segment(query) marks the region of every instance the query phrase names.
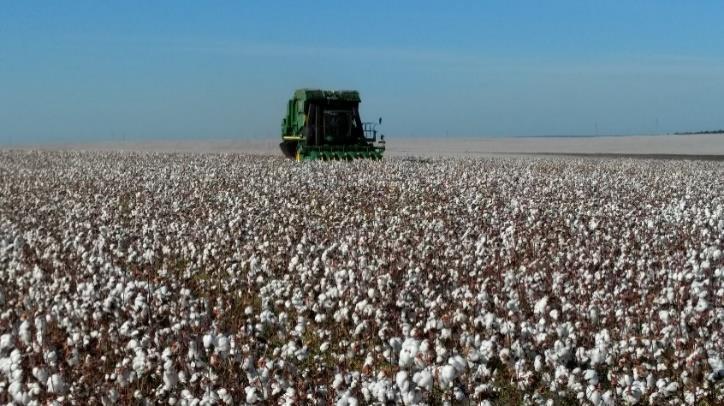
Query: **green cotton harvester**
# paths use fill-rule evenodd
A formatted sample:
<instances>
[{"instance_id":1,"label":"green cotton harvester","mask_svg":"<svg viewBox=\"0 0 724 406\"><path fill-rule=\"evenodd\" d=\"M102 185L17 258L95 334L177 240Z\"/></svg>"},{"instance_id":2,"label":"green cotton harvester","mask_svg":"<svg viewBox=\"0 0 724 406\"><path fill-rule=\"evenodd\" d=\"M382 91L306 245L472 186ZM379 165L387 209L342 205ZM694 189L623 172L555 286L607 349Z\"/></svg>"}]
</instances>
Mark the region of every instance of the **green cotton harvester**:
<instances>
[{"instance_id":1,"label":"green cotton harvester","mask_svg":"<svg viewBox=\"0 0 724 406\"><path fill-rule=\"evenodd\" d=\"M384 135L381 135L378 143L376 125L382 122L381 118L375 123L363 123L360 118L359 107L361 100L358 91L340 91L301 89L295 91L293 96L288 102L286 115L282 122L282 140L280 147L286 157L298 160L342 160L365 159L381 159L385 149Z\"/></svg>"}]
</instances>

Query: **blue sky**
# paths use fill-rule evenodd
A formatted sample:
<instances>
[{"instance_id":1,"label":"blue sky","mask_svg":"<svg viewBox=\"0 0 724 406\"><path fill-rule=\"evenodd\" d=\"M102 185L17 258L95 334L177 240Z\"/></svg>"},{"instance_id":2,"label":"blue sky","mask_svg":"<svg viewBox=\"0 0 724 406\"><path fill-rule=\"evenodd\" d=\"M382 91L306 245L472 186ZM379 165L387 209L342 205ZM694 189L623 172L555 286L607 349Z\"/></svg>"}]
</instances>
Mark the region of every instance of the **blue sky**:
<instances>
[{"instance_id":1,"label":"blue sky","mask_svg":"<svg viewBox=\"0 0 724 406\"><path fill-rule=\"evenodd\" d=\"M179 1L49 1L25 2L0 0L0 143L63 142L184 138L277 138L286 100L297 87L350 88L362 91L362 114L371 120L381 115L387 137L428 136L509 136L563 134L630 134L723 128L724 119L724 2L718 1L439 1L350 2L334 1L193 2Z\"/></svg>"}]
</instances>

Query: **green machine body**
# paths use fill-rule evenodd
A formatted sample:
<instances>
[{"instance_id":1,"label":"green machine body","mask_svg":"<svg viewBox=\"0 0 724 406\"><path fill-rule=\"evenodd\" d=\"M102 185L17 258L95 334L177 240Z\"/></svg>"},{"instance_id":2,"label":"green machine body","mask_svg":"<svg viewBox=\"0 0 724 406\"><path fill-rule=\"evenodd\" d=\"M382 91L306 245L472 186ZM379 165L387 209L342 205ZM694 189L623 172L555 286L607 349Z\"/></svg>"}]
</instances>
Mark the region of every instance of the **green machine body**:
<instances>
[{"instance_id":1,"label":"green machine body","mask_svg":"<svg viewBox=\"0 0 724 406\"><path fill-rule=\"evenodd\" d=\"M365 159L381 159L386 148L383 134L378 141L376 125L381 123L381 119L374 123L362 122L359 112L360 97L358 91L305 89L298 89L287 103L286 115L283 119L281 128L282 140L280 147L285 156L298 161L309 160L342 160Z\"/></svg>"}]
</instances>

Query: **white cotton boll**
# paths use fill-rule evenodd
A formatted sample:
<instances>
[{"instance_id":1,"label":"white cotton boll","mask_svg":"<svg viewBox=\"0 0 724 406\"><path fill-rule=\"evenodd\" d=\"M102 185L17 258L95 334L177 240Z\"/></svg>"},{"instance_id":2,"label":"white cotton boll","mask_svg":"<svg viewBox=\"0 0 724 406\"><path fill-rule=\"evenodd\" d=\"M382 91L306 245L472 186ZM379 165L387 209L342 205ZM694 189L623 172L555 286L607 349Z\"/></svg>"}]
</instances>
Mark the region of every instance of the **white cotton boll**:
<instances>
[{"instance_id":1,"label":"white cotton boll","mask_svg":"<svg viewBox=\"0 0 724 406\"><path fill-rule=\"evenodd\" d=\"M709 307L709 305L707 301L704 298L700 297L697 302L695 309L698 312L702 312L706 311Z\"/></svg>"},{"instance_id":2,"label":"white cotton boll","mask_svg":"<svg viewBox=\"0 0 724 406\"><path fill-rule=\"evenodd\" d=\"M406 371L402 370L396 374L395 381L398 387L401 391L403 393L407 393L410 388L409 382L408 379L408 374Z\"/></svg>"},{"instance_id":3,"label":"white cotton boll","mask_svg":"<svg viewBox=\"0 0 724 406\"><path fill-rule=\"evenodd\" d=\"M164 389L169 391L175 387L178 381L178 376L176 371L171 360L165 362L164 367L163 377L162 377L164 384Z\"/></svg>"},{"instance_id":4,"label":"white cotton boll","mask_svg":"<svg viewBox=\"0 0 724 406\"><path fill-rule=\"evenodd\" d=\"M406 405L415 405L419 404L421 397L419 393L415 391L407 391L409 392L404 392L402 396L403 403Z\"/></svg>"},{"instance_id":5,"label":"white cotton boll","mask_svg":"<svg viewBox=\"0 0 724 406\"><path fill-rule=\"evenodd\" d=\"M546 309L548 300L548 296L544 296L544 297L537 301L534 307L534 314L544 314L544 313Z\"/></svg>"},{"instance_id":6,"label":"white cotton boll","mask_svg":"<svg viewBox=\"0 0 724 406\"><path fill-rule=\"evenodd\" d=\"M419 341L413 338L407 338L403 343L400 351L399 358L399 366L402 368L406 368L411 367L413 363L419 349Z\"/></svg>"},{"instance_id":7,"label":"white cotton boll","mask_svg":"<svg viewBox=\"0 0 724 406\"><path fill-rule=\"evenodd\" d=\"M676 382L671 382L664 388L664 392L668 395L666 396L673 394L678 391L679 387L679 384Z\"/></svg>"},{"instance_id":8,"label":"white cotton boll","mask_svg":"<svg viewBox=\"0 0 724 406\"><path fill-rule=\"evenodd\" d=\"M22 358L22 354L18 349L14 349L11 353L9 359L10 369L19 369L21 364Z\"/></svg>"},{"instance_id":9,"label":"white cotton boll","mask_svg":"<svg viewBox=\"0 0 724 406\"><path fill-rule=\"evenodd\" d=\"M38 342L42 343L42 338L45 332L47 323L44 316L39 316L35 318L34 323L36 330L37 334L36 334Z\"/></svg>"},{"instance_id":10,"label":"white cotton boll","mask_svg":"<svg viewBox=\"0 0 724 406\"><path fill-rule=\"evenodd\" d=\"M370 397L375 399L381 404L387 403L388 397L388 392L390 389L387 380L381 378L381 380L373 382L369 385Z\"/></svg>"},{"instance_id":11,"label":"white cotton boll","mask_svg":"<svg viewBox=\"0 0 724 406\"><path fill-rule=\"evenodd\" d=\"M208 349L214 345L215 345L215 337L211 334L205 334L202 339L203 345L205 349Z\"/></svg>"},{"instance_id":12,"label":"white cotton boll","mask_svg":"<svg viewBox=\"0 0 724 406\"><path fill-rule=\"evenodd\" d=\"M443 328L441 331L440 338L444 340L450 338L452 334L451 329L447 328Z\"/></svg>"},{"instance_id":13,"label":"white cotton boll","mask_svg":"<svg viewBox=\"0 0 724 406\"><path fill-rule=\"evenodd\" d=\"M0 352L10 350L14 348L13 338L11 334L3 334L0 338Z\"/></svg>"},{"instance_id":14,"label":"white cotton boll","mask_svg":"<svg viewBox=\"0 0 724 406\"><path fill-rule=\"evenodd\" d=\"M297 399L296 398L296 392L294 388L290 387L288 388L287 388L282 398L284 402L285 405L291 406L295 404Z\"/></svg>"},{"instance_id":15,"label":"white cotton boll","mask_svg":"<svg viewBox=\"0 0 724 406\"><path fill-rule=\"evenodd\" d=\"M399 352L402 346L402 340L398 337L393 337L389 339L389 345L395 352Z\"/></svg>"},{"instance_id":16,"label":"white cotton boll","mask_svg":"<svg viewBox=\"0 0 724 406\"><path fill-rule=\"evenodd\" d=\"M481 343L479 350L484 359L485 364L490 360L491 360L497 356L497 345L491 338L490 340L486 340Z\"/></svg>"},{"instance_id":17,"label":"white cotton boll","mask_svg":"<svg viewBox=\"0 0 724 406\"><path fill-rule=\"evenodd\" d=\"M629 404L634 404L638 403L641 398L642 394L642 392L638 386L634 386L627 388L627 389L624 393L624 400Z\"/></svg>"},{"instance_id":18,"label":"white cotton boll","mask_svg":"<svg viewBox=\"0 0 724 406\"><path fill-rule=\"evenodd\" d=\"M320 346L320 352L324 353L325 352L329 349L330 343L328 342L323 342Z\"/></svg>"},{"instance_id":19,"label":"white cotton boll","mask_svg":"<svg viewBox=\"0 0 724 406\"><path fill-rule=\"evenodd\" d=\"M419 353L425 354L429 353L430 349L431 349L430 344L430 342L426 339L424 339L420 344L418 350Z\"/></svg>"},{"instance_id":20,"label":"white cotton boll","mask_svg":"<svg viewBox=\"0 0 724 406\"><path fill-rule=\"evenodd\" d=\"M467 364L464 358L459 355L455 355L455 356L449 358L448 360L448 364L454 367L456 371L456 374L460 374L466 370Z\"/></svg>"},{"instance_id":21,"label":"white cotton boll","mask_svg":"<svg viewBox=\"0 0 724 406\"><path fill-rule=\"evenodd\" d=\"M61 395L65 394L67 390L67 386L64 380L61 375L56 373L49 377L46 384L46 387L49 393L52 393Z\"/></svg>"},{"instance_id":22,"label":"white cotton boll","mask_svg":"<svg viewBox=\"0 0 724 406\"><path fill-rule=\"evenodd\" d=\"M560 312L556 309L554 309L549 312L549 316L554 320L558 320Z\"/></svg>"},{"instance_id":23,"label":"white cotton boll","mask_svg":"<svg viewBox=\"0 0 724 406\"><path fill-rule=\"evenodd\" d=\"M714 261L718 261L722 256L722 250L718 249L714 249L711 256ZM721 225L724 225L724 220L722 220L719 222L723 224ZM2 295L2 293L0 290L0 295ZM1 305L3 303L1 302L0 302Z\"/></svg>"},{"instance_id":24,"label":"white cotton boll","mask_svg":"<svg viewBox=\"0 0 724 406\"><path fill-rule=\"evenodd\" d=\"M140 346L137 340L133 339L127 343L126 348L127 350L131 350L132 351L138 348L140 348Z\"/></svg>"},{"instance_id":25,"label":"white cotton boll","mask_svg":"<svg viewBox=\"0 0 724 406\"><path fill-rule=\"evenodd\" d=\"M216 339L215 351L223 355L227 354L229 352L230 348L230 341L227 337L223 335L219 335Z\"/></svg>"},{"instance_id":26,"label":"white cotton boll","mask_svg":"<svg viewBox=\"0 0 724 406\"><path fill-rule=\"evenodd\" d=\"M589 314L589 319L590 319L592 323L597 324L599 320L599 312L597 308L594 307L590 309Z\"/></svg>"},{"instance_id":27,"label":"white cotton boll","mask_svg":"<svg viewBox=\"0 0 724 406\"><path fill-rule=\"evenodd\" d=\"M28 320L24 320L20 325L18 330L18 334L21 341L26 345L30 345L31 341L30 322L29 324Z\"/></svg>"},{"instance_id":28,"label":"white cotton boll","mask_svg":"<svg viewBox=\"0 0 724 406\"><path fill-rule=\"evenodd\" d=\"M720 357L716 356L710 356L707 360L708 363L712 371L716 372L719 371L724 370L724 362Z\"/></svg>"},{"instance_id":29,"label":"white cotton boll","mask_svg":"<svg viewBox=\"0 0 724 406\"><path fill-rule=\"evenodd\" d=\"M212 391L208 389L206 389L205 391L204 389L204 394L201 401L201 404L208 405L215 405L218 403L219 399L217 394L216 391Z\"/></svg>"},{"instance_id":30,"label":"white cotton boll","mask_svg":"<svg viewBox=\"0 0 724 406\"><path fill-rule=\"evenodd\" d=\"M429 391L432 389L433 379L432 375L429 370L425 369L425 370L415 373L413 377L413 381L417 386L421 388Z\"/></svg>"},{"instance_id":31,"label":"white cotton boll","mask_svg":"<svg viewBox=\"0 0 724 406\"><path fill-rule=\"evenodd\" d=\"M136 373L139 377L143 375L147 368L145 355L143 351L140 350L136 352L132 362L132 367Z\"/></svg>"},{"instance_id":32,"label":"white cotton boll","mask_svg":"<svg viewBox=\"0 0 724 406\"><path fill-rule=\"evenodd\" d=\"M665 310L661 310L658 312L659 318L660 320L665 323L668 323L669 319L669 311Z\"/></svg>"},{"instance_id":33,"label":"white cotton boll","mask_svg":"<svg viewBox=\"0 0 724 406\"><path fill-rule=\"evenodd\" d=\"M43 368L33 367L32 371L32 375L36 378L36 380L44 385L47 383L48 379L48 373L45 368Z\"/></svg>"},{"instance_id":34,"label":"white cotton boll","mask_svg":"<svg viewBox=\"0 0 724 406\"><path fill-rule=\"evenodd\" d=\"M187 358L190 360L196 360L200 358L200 355L198 351L197 344L194 340L189 343L189 348L187 354Z\"/></svg>"},{"instance_id":35,"label":"white cotton boll","mask_svg":"<svg viewBox=\"0 0 724 406\"><path fill-rule=\"evenodd\" d=\"M352 396L349 392L345 392L343 396L337 401L336 405L339 406L357 406L358 402L356 398Z\"/></svg>"},{"instance_id":36,"label":"white cotton boll","mask_svg":"<svg viewBox=\"0 0 724 406\"><path fill-rule=\"evenodd\" d=\"M196 398L194 398L194 397L188 389L183 389L181 392L181 397L185 400L189 401Z\"/></svg>"},{"instance_id":37,"label":"white cotton boll","mask_svg":"<svg viewBox=\"0 0 724 406\"><path fill-rule=\"evenodd\" d=\"M250 404L254 404L260 400L257 394L257 389L254 387L246 387L245 389L246 399L246 403Z\"/></svg>"},{"instance_id":38,"label":"white cotton boll","mask_svg":"<svg viewBox=\"0 0 724 406\"><path fill-rule=\"evenodd\" d=\"M483 321L484 325L487 330L492 330L498 327L498 323L494 314L489 312L484 316Z\"/></svg>"},{"instance_id":39,"label":"white cotton boll","mask_svg":"<svg viewBox=\"0 0 724 406\"><path fill-rule=\"evenodd\" d=\"M443 387L447 387L451 386L457 375L457 371L455 369L452 365L446 365L441 368L440 373L440 382Z\"/></svg>"},{"instance_id":40,"label":"white cotton boll","mask_svg":"<svg viewBox=\"0 0 724 406\"><path fill-rule=\"evenodd\" d=\"M605 405L615 405L615 399L613 394L611 390L607 390L607 391L603 393L601 399Z\"/></svg>"},{"instance_id":41,"label":"white cotton boll","mask_svg":"<svg viewBox=\"0 0 724 406\"><path fill-rule=\"evenodd\" d=\"M8 390L15 403L24 405L29 403L31 398L29 393L22 390L23 384L20 382L15 381L9 385Z\"/></svg>"},{"instance_id":42,"label":"white cotton boll","mask_svg":"<svg viewBox=\"0 0 724 406\"><path fill-rule=\"evenodd\" d=\"M589 369L584 372L584 379L586 380L588 384L592 386L596 386L598 384L599 380L598 373L594 370Z\"/></svg>"},{"instance_id":43,"label":"white cotton boll","mask_svg":"<svg viewBox=\"0 0 724 406\"><path fill-rule=\"evenodd\" d=\"M595 406L600 404L601 402L601 394L597 389L593 389L588 392L587 399Z\"/></svg>"},{"instance_id":44,"label":"white cotton boll","mask_svg":"<svg viewBox=\"0 0 724 406\"><path fill-rule=\"evenodd\" d=\"M343 377L341 374L337 373L335 376L334 381L333 379L332 387L336 389L339 389L344 381Z\"/></svg>"},{"instance_id":45,"label":"white cotton boll","mask_svg":"<svg viewBox=\"0 0 724 406\"><path fill-rule=\"evenodd\" d=\"M132 329L131 323L128 321L127 321L123 323L119 329L119 333L123 336L129 336Z\"/></svg>"},{"instance_id":46,"label":"white cotton boll","mask_svg":"<svg viewBox=\"0 0 724 406\"><path fill-rule=\"evenodd\" d=\"M535 358L534 363L534 369L536 372L540 372L543 367L543 358L539 355L538 354Z\"/></svg>"},{"instance_id":47,"label":"white cotton boll","mask_svg":"<svg viewBox=\"0 0 724 406\"><path fill-rule=\"evenodd\" d=\"M606 357L606 353L602 350L598 348L594 348L591 352L590 359L591 357L591 366L595 366L605 361Z\"/></svg>"}]
</instances>

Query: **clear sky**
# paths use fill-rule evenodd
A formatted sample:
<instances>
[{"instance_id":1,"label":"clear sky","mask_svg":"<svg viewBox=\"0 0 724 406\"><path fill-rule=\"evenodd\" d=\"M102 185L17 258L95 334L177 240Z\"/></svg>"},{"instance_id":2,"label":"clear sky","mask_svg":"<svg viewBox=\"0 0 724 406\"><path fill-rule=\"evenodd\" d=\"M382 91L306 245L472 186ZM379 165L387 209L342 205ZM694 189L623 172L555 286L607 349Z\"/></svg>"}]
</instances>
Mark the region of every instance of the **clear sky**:
<instances>
[{"instance_id":1,"label":"clear sky","mask_svg":"<svg viewBox=\"0 0 724 406\"><path fill-rule=\"evenodd\" d=\"M362 119L384 118L383 132L391 136L484 136L626 134L724 128L724 2L720 1L423 1L12 1L0 0L0 143L108 141L126 139L277 137L285 103L296 87L357 88L363 96Z\"/></svg>"}]
</instances>

